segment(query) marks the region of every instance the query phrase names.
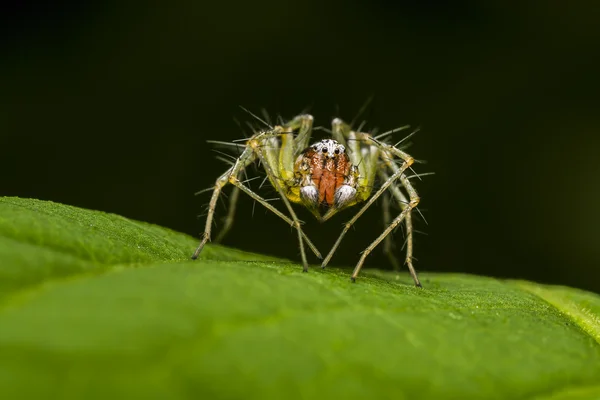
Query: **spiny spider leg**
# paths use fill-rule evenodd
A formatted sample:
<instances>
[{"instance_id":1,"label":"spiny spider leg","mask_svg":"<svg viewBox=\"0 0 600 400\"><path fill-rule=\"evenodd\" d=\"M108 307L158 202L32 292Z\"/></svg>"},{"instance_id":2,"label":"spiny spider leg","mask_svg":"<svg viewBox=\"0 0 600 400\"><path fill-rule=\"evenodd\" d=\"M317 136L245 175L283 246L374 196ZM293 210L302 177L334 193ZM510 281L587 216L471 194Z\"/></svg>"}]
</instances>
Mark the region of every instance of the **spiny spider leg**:
<instances>
[{"instance_id":1,"label":"spiny spider leg","mask_svg":"<svg viewBox=\"0 0 600 400\"><path fill-rule=\"evenodd\" d=\"M294 222L256 194L241 184L237 177L241 171L254 161L256 157L253 148L247 147L242 154L237 160L235 164L217 179L209 205L205 228L202 239L200 243L191 258L196 260L206 244L211 239L212 221L214 216L216 204L223 187L229 183L234 184L236 188L241 189L281 218L287 223L294 227ZM302 239L306 240L308 245L318 258L322 258L320 253L304 233L300 230Z\"/></svg>"},{"instance_id":2,"label":"spiny spider leg","mask_svg":"<svg viewBox=\"0 0 600 400\"><path fill-rule=\"evenodd\" d=\"M344 236L361 215L371 206L392 183L401 176L404 172L414 161L412 157L408 156L402 166L382 185L376 193L372 195L369 199L350 221L346 223L342 231L334 245L320 267L325 268L340 244ZM353 273L352 279L354 280L356 276Z\"/></svg>"},{"instance_id":3,"label":"spiny spider leg","mask_svg":"<svg viewBox=\"0 0 600 400\"><path fill-rule=\"evenodd\" d=\"M237 176L241 171L244 168L254 161L255 157L254 153L250 148L246 148L241 155L236 161L235 164L219 177L216 181L209 205L205 228L202 239L191 258L196 260L206 244L211 239L212 222L214 215L217 202L223 187L229 182L231 176Z\"/></svg>"},{"instance_id":4,"label":"spiny spider leg","mask_svg":"<svg viewBox=\"0 0 600 400\"><path fill-rule=\"evenodd\" d=\"M236 207L240 189L235 185L230 195L228 212L224 220L224 224L213 243L220 243L229 231L230 230L234 220Z\"/></svg>"},{"instance_id":5,"label":"spiny spider leg","mask_svg":"<svg viewBox=\"0 0 600 400\"><path fill-rule=\"evenodd\" d=\"M384 253L388 258L392 266L395 271L400 271L400 264L397 258L394 253L394 243L392 239L392 235L388 235L385 239L383 246ZM390 195L386 193L382 196L383 222L386 228L392 221L392 219L390 211L391 203ZM384 181L390 178L388 176L381 174L380 175ZM389 189L395 188L397 189L396 185L392 185Z\"/></svg>"},{"instance_id":6,"label":"spiny spider leg","mask_svg":"<svg viewBox=\"0 0 600 400\"><path fill-rule=\"evenodd\" d=\"M415 282L419 287L417 274L412 263L413 245L413 237L412 212L408 211L405 216L406 236L406 257L405 262L408 266L409 271ZM400 190L397 185L391 185L390 190L403 211L408 208L409 202L404 194ZM391 170L395 172L399 170L398 166L394 161L392 156L386 152L382 152L382 158ZM410 194L410 190L404 182L409 182L409 178L405 175L402 175L401 182L406 189ZM387 173L382 169L380 173L382 177L386 177ZM411 187L416 196L416 191ZM389 236L386 236L386 241Z\"/></svg>"},{"instance_id":7,"label":"spiny spider leg","mask_svg":"<svg viewBox=\"0 0 600 400\"><path fill-rule=\"evenodd\" d=\"M351 278L354 282L363 265L366 258L380 242L404 220L419 203L419 198L416 191L406 176L403 173L400 177L401 182L409 194L410 200L406 207L394 220L376 240L364 250L359 261L354 270ZM417 287L422 287L417 275L412 264L412 260L408 257L409 250L412 258L412 240L410 245L407 249L407 262L409 266L409 270ZM406 234L412 234L412 225L410 229L411 232Z\"/></svg>"},{"instance_id":8,"label":"spiny spider leg","mask_svg":"<svg viewBox=\"0 0 600 400\"><path fill-rule=\"evenodd\" d=\"M407 254L406 261L411 275L417 287L422 287L412 263L412 257L413 247L412 236L413 232L412 223L411 212L418 204L420 199L416 191L404 173L406 169L410 167L414 161L411 156L391 145L379 141L369 135L365 135L365 139L373 142L380 146L382 153L382 158L394 172L391 178L393 181L395 176L399 175L400 180L409 195L409 202L405 203L405 207L397 218L390 225L363 253L351 277L354 281L362 266L367 256L389 233L393 231L398 224L406 219L407 237ZM401 167L397 166L392 157L394 156L401 158L404 162Z\"/></svg>"},{"instance_id":9,"label":"spiny spider leg","mask_svg":"<svg viewBox=\"0 0 600 400\"><path fill-rule=\"evenodd\" d=\"M233 224L234 220L237 203L239 196L239 188L234 186L230 194L228 212L224 220L224 224L217 236L212 242L215 243L220 243L230 230ZM211 143L223 146L235 147L238 151L237 157L241 156L241 149L245 148L245 146L241 144L229 142L213 140L207 140L206 143ZM238 174L238 180L243 171L244 175L246 172L243 167ZM230 162L232 167L237 158L233 157L234 162Z\"/></svg>"},{"instance_id":10,"label":"spiny spider leg","mask_svg":"<svg viewBox=\"0 0 600 400\"><path fill-rule=\"evenodd\" d=\"M234 179L232 178L233 181L231 183L241 190L247 194L252 198L271 211L291 226L296 227L296 223L268 202L263 198L245 186L236 178ZM305 232L301 231L301 236L306 242L309 247L313 252L317 258L322 259L322 256L316 247L304 233Z\"/></svg>"},{"instance_id":11,"label":"spiny spider leg","mask_svg":"<svg viewBox=\"0 0 600 400\"><path fill-rule=\"evenodd\" d=\"M282 199L292 218L293 222L292 226L296 227L298 234L299 245L303 266L303 272L308 272L308 264L304 247L303 237L305 237L301 227L301 223L293 209L281 185L280 178L276 175L262 153L259 139L261 135L259 134L256 139L249 141L249 145L262 163L266 172ZM291 128L275 127L274 131L279 131L279 134L292 134ZM314 253L321 259L322 257L318 251ZM271 136L270 134L275 132L268 132L265 136Z\"/></svg>"}]
</instances>

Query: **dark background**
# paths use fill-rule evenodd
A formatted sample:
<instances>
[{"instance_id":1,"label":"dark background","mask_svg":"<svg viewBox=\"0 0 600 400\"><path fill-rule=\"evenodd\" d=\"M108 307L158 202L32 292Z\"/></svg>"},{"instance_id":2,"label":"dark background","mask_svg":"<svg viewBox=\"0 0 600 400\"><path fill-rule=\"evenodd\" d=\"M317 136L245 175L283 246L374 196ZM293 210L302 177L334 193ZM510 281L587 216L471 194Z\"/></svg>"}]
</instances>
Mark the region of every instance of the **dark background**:
<instances>
[{"instance_id":1,"label":"dark background","mask_svg":"<svg viewBox=\"0 0 600 400\"><path fill-rule=\"evenodd\" d=\"M16 1L0 10L0 195L31 197L117 213L199 236L205 218L198 218L211 194L194 196L195 191L208 187L225 168L205 140L233 140L244 136L234 120L252 120L237 105L290 118L309 107L318 124L327 126L335 115L350 121L371 94L375 98L365 114L371 128L386 130L406 124L423 128L414 138L410 153L429 163L415 166L418 172L436 172L416 184L422 198L421 208L430 225L417 221L416 228L428 234L416 236L416 267L422 271L466 272L570 285L600 291L600 234L599 90L599 9L596 2L525 1L509 5L503 1L240 1L229 2L171 1L159 6L124 0L119 2L94 2L39 4ZM242 196L235 225L224 244L299 260L295 234L289 227L257 205L253 216L251 199ZM379 207L360 219L332 263L352 266L361 250L382 230ZM309 235L325 254L352 213L348 211L321 227L307 212L299 212ZM380 249L368 259L368 266L389 266ZM226 208L220 203L217 217L223 216Z\"/></svg>"}]
</instances>

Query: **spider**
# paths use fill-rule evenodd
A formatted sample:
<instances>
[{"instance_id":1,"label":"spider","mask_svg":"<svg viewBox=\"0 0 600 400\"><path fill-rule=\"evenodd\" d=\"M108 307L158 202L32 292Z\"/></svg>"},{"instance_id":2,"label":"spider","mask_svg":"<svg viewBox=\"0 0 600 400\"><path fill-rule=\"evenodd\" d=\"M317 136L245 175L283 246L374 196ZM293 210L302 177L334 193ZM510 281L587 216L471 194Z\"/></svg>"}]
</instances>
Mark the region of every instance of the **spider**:
<instances>
[{"instance_id":1,"label":"spider","mask_svg":"<svg viewBox=\"0 0 600 400\"><path fill-rule=\"evenodd\" d=\"M201 242L191 258L196 259L207 242L211 240L211 229L216 204L223 187L229 184L235 185L230 200L230 208L218 241L231 227L235 205L240 190L274 213L297 230L299 246L304 272L308 271L305 243L322 262L321 267L326 267L348 231L364 212L380 197L384 195L384 217L387 227L363 252L351 275L351 281L355 281L367 257L382 241L386 240L385 249L392 261L396 260L391 253L391 232L404 221L406 232L406 263L416 286L422 287L413 265L413 232L411 211L419 204L419 196L405 173L415 161L411 155L380 139L395 131L387 132L377 136L353 130L350 125L338 118L332 119L330 137L309 145L313 127L313 117L308 114L302 114L281 125L272 126L261 120L268 128L254 133L244 144L213 142L239 146L242 152L227 171L217 178L209 204L205 227ZM301 222L294 211L292 203L304 206L321 222L325 222L342 210L362 204L357 213L347 222L332 248L324 259L303 231ZM249 165L258 161L262 165L271 184L277 191L289 213L289 217L273 206L265 199L253 191L240 180L240 176ZM400 204L401 212L395 219L391 220L389 209L389 194ZM376 190L375 183L379 179L380 185ZM408 194L407 198L402 189Z\"/></svg>"}]
</instances>

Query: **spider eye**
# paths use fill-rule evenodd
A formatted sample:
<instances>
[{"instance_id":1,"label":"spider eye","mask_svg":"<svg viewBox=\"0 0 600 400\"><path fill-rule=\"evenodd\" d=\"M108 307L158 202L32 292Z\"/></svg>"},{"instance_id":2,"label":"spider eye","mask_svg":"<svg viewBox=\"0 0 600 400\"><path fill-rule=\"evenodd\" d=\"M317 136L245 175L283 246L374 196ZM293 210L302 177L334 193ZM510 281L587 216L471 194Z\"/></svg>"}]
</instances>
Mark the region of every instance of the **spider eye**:
<instances>
[{"instance_id":1,"label":"spider eye","mask_svg":"<svg viewBox=\"0 0 600 400\"><path fill-rule=\"evenodd\" d=\"M325 146L322 150L323 153L327 153L328 151L328 150Z\"/></svg>"},{"instance_id":2,"label":"spider eye","mask_svg":"<svg viewBox=\"0 0 600 400\"><path fill-rule=\"evenodd\" d=\"M334 153L337 154L341 153L340 152L340 150L339 149L335 149Z\"/></svg>"}]
</instances>

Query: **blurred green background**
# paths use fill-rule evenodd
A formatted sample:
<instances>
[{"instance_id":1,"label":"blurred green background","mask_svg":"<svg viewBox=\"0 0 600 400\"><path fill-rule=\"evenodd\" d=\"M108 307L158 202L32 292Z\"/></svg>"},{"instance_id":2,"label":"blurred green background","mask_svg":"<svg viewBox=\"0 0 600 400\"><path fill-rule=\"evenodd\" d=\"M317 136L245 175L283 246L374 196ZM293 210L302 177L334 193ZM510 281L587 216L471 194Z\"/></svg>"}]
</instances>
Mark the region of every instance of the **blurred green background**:
<instances>
[{"instance_id":1,"label":"blurred green background","mask_svg":"<svg viewBox=\"0 0 600 400\"><path fill-rule=\"evenodd\" d=\"M600 10L596 2L492 1L243 1L223 2L173 1L159 5L124 0L117 2L32 3L16 1L0 10L0 195L31 197L117 213L199 236L205 217L198 218L211 193L195 196L193 192L210 186L225 167L205 140L233 140L244 136L234 120L251 120L237 105L290 118L308 108L318 124L327 126L335 115L350 121L371 94L375 98L363 117L381 131L407 124L421 127L409 152L429 163L416 166L417 172L436 172L417 183L428 225L418 220L416 228L428 234L415 237L416 267L422 271L464 272L563 284L600 291L600 194L599 77ZM223 244L299 260L295 235L289 227L242 196L234 228ZM353 266L363 248L383 230L379 207L362 218L345 241L332 264ZM306 212L299 212L309 235L325 253L352 212L348 211L322 226ZM389 266L380 249L368 258L368 266ZM399 252L402 240L399 230L395 236ZM226 208L219 204L219 218Z\"/></svg>"}]
</instances>

